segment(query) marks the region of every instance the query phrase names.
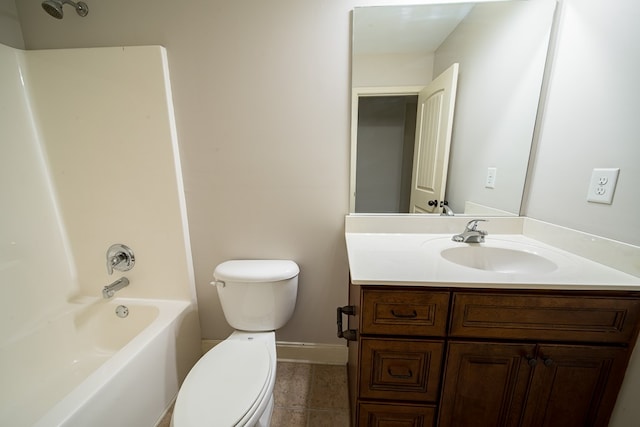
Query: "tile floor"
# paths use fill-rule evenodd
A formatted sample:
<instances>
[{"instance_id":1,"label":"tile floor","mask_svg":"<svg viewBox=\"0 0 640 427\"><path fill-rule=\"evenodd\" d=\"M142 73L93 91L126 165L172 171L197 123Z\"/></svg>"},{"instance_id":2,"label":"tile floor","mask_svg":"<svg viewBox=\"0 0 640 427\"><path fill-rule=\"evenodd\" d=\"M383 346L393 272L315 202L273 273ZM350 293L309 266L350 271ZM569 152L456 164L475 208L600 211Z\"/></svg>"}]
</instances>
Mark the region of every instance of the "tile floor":
<instances>
[{"instance_id":1,"label":"tile floor","mask_svg":"<svg viewBox=\"0 0 640 427\"><path fill-rule=\"evenodd\" d=\"M330 365L287 362L278 362L276 381L274 389L274 410L271 422L271 427L349 427L349 413L347 375L346 367ZM168 427L170 423L170 412L156 427Z\"/></svg>"},{"instance_id":2,"label":"tile floor","mask_svg":"<svg viewBox=\"0 0 640 427\"><path fill-rule=\"evenodd\" d=\"M284 362L279 361L274 392L274 410L270 427L349 427L349 411L347 377L346 366L340 366Z\"/></svg>"}]
</instances>

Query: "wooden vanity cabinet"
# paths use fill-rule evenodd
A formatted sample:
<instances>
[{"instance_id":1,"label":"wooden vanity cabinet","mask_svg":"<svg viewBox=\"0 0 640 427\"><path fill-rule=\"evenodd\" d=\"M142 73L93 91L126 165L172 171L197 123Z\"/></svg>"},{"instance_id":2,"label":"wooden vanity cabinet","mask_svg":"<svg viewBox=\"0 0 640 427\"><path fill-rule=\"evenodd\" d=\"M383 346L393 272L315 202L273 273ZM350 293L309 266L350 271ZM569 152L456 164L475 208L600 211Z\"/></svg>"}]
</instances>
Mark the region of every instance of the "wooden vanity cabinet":
<instances>
[{"instance_id":1,"label":"wooden vanity cabinet","mask_svg":"<svg viewBox=\"0 0 640 427\"><path fill-rule=\"evenodd\" d=\"M537 346L499 343L471 343L454 341L449 343L447 358L448 365L443 386L440 410L439 426L523 426L536 427L551 426L566 427L577 426L606 426L627 364L627 349L614 347L574 346L549 344Z\"/></svg>"},{"instance_id":2,"label":"wooden vanity cabinet","mask_svg":"<svg viewBox=\"0 0 640 427\"><path fill-rule=\"evenodd\" d=\"M428 427L435 425L440 389L450 298L449 290L425 292L419 288L402 288L389 290L383 287L352 287L350 294L350 304L356 307L356 316L349 319L349 328L358 329L358 339L349 343L349 383L353 424L363 426L387 426Z\"/></svg>"},{"instance_id":3,"label":"wooden vanity cabinet","mask_svg":"<svg viewBox=\"0 0 640 427\"><path fill-rule=\"evenodd\" d=\"M357 340L349 343L349 379L353 424L357 426L475 426L561 426L606 426L614 406L632 348L637 338L640 309L640 293L622 292L540 291L380 286L351 286L350 304L355 305L356 317L350 319L350 328L358 329Z\"/></svg>"}]
</instances>

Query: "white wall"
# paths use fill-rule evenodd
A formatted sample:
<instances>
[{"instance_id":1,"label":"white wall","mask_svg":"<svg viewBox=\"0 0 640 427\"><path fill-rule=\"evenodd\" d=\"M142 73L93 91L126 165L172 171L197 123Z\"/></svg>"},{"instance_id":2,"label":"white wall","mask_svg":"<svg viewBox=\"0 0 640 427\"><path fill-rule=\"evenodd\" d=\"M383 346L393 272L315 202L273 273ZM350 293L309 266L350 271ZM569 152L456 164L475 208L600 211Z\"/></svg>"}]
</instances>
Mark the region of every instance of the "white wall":
<instances>
[{"instance_id":1,"label":"white wall","mask_svg":"<svg viewBox=\"0 0 640 427\"><path fill-rule=\"evenodd\" d=\"M564 0L561 22L537 153L526 210L527 216L640 246L640 168L638 164L640 157L640 123L638 119L640 86L640 51L638 45L640 30L637 19L640 14L640 3L636 0ZM612 205L588 203L586 197L592 169L600 167L620 167L620 174Z\"/></svg>"},{"instance_id":2,"label":"white wall","mask_svg":"<svg viewBox=\"0 0 640 427\"><path fill-rule=\"evenodd\" d=\"M28 98L23 83L24 59L23 52L0 44L0 163L0 295L0 342L5 343L13 336L18 336L64 306L68 295L77 289L70 253L65 244L65 236L56 206L42 148L33 122Z\"/></svg>"}]
</instances>

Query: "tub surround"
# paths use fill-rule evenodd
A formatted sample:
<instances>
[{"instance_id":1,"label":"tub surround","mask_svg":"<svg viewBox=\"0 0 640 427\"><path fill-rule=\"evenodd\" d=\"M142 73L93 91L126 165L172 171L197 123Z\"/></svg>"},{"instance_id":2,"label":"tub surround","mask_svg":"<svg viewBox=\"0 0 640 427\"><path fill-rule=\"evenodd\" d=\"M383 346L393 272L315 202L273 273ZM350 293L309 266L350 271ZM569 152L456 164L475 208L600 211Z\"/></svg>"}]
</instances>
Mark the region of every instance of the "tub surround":
<instances>
[{"instance_id":1,"label":"tub surround","mask_svg":"<svg viewBox=\"0 0 640 427\"><path fill-rule=\"evenodd\" d=\"M102 287L125 275L132 284L119 292L119 296L142 298L165 298L195 301L195 288L180 162L166 49L160 46L135 46L79 49L38 50L22 52L25 59L24 74L35 121L47 159L50 176L68 240L69 258L74 260L78 286L76 293L99 296ZM105 255L108 248L117 243L128 245L138 257L135 267L127 272L107 273Z\"/></svg>"},{"instance_id":2,"label":"tub surround","mask_svg":"<svg viewBox=\"0 0 640 427\"><path fill-rule=\"evenodd\" d=\"M42 425L96 425L154 425L174 398L179 384L200 355L201 335L195 305L195 287L166 50L155 46L25 51L0 45L1 105L5 113L0 122L0 159L2 182L11 183L0 190L0 198L9 215L0 226L0 281L3 291L0 328L0 365L10 370L3 374L5 398L0 399L0 425L33 425L43 415ZM166 321L176 327L168 335L138 328L113 314L111 303L120 297L182 305L185 313ZM122 272L106 273L106 249L115 242L130 245L138 257L135 267L124 274L132 283L107 302L101 298L102 287L123 277ZM102 335L86 332L85 323L98 308L108 308L119 326L99 328ZM127 335L132 341L120 349L106 345L96 337L122 338ZM57 415L44 415L51 406Z\"/></svg>"}]
</instances>

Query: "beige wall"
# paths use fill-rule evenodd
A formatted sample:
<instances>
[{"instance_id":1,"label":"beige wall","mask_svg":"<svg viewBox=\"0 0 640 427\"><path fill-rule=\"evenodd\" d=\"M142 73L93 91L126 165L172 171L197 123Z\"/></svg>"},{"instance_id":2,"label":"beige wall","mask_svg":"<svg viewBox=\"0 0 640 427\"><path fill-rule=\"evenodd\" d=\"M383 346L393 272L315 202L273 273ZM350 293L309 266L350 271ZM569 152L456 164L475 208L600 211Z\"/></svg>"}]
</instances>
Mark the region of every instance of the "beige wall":
<instances>
[{"instance_id":1,"label":"beige wall","mask_svg":"<svg viewBox=\"0 0 640 427\"><path fill-rule=\"evenodd\" d=\"M24 42L18 17L16 5L14 0L0 0L0 43L10 47L19 48L24 48Z\"/></svg>"},{"instance_id":2,"label":"beige wall","mask_svg":"<svg viewBox=\"0 0 640 427\"><path fill-rule=\"evenodd\" d=\"M223 260L236 257L294 258L301 266L299 301L293 320L277 335L280 340L326 343L335 343L335 306L346 304L348 272L343 233L343 216L348 210L350 59L350 10L355 6L385 2L360 0L300 1L291 0L261 1L131 1L120 0L91 2L89 16L83 20L70 11L61 22L44 15L38 2L17 0L26 48L46 48L159 44L167 47L183 164L197 288L204 338L219 339L229 332L210 281L213 268ZM571 183L564 178L602 164L573 157L560 168L552 168L554 158L545 154L561 150L573 133L587 128L581 120L567 122L561 114L555 121L559 127L564 120L568 125L548 143L544 132L539 146L544 150L534 181L529 209L536 218L546 219L638 244L638 224L620 210L637 206L637 190L621 191L607 212L618 212L621 219L604 227L577 219L591 206L578 202L571 211L562 209L561 199L565 193L579 198L586 194L588 175ZM557 96L568 96L562 103L571 104L575 94L586 96L592 86L585 81L568 93L558 92ZM565 0L588 8L609 4L606 0ZM629 83L638 73L633 70L616 69L617 77ZM625 168L619 182L627 186L640 180ZM632 14L628 10L608 11L607 23ZM633 148L618 142L614 164ZM566 48L585 46L581 41L569 40ZM620 0L626 9L636 7L633 0ZM599 33L604 44L617 41ZM602 124L592 120L589 125L600 130ZM580 72L589 75L590 67L581 67ZM628 145L630 131L624 133ZM545 197L552 194L553 205Z\"/></svg>"}]
</instances>

